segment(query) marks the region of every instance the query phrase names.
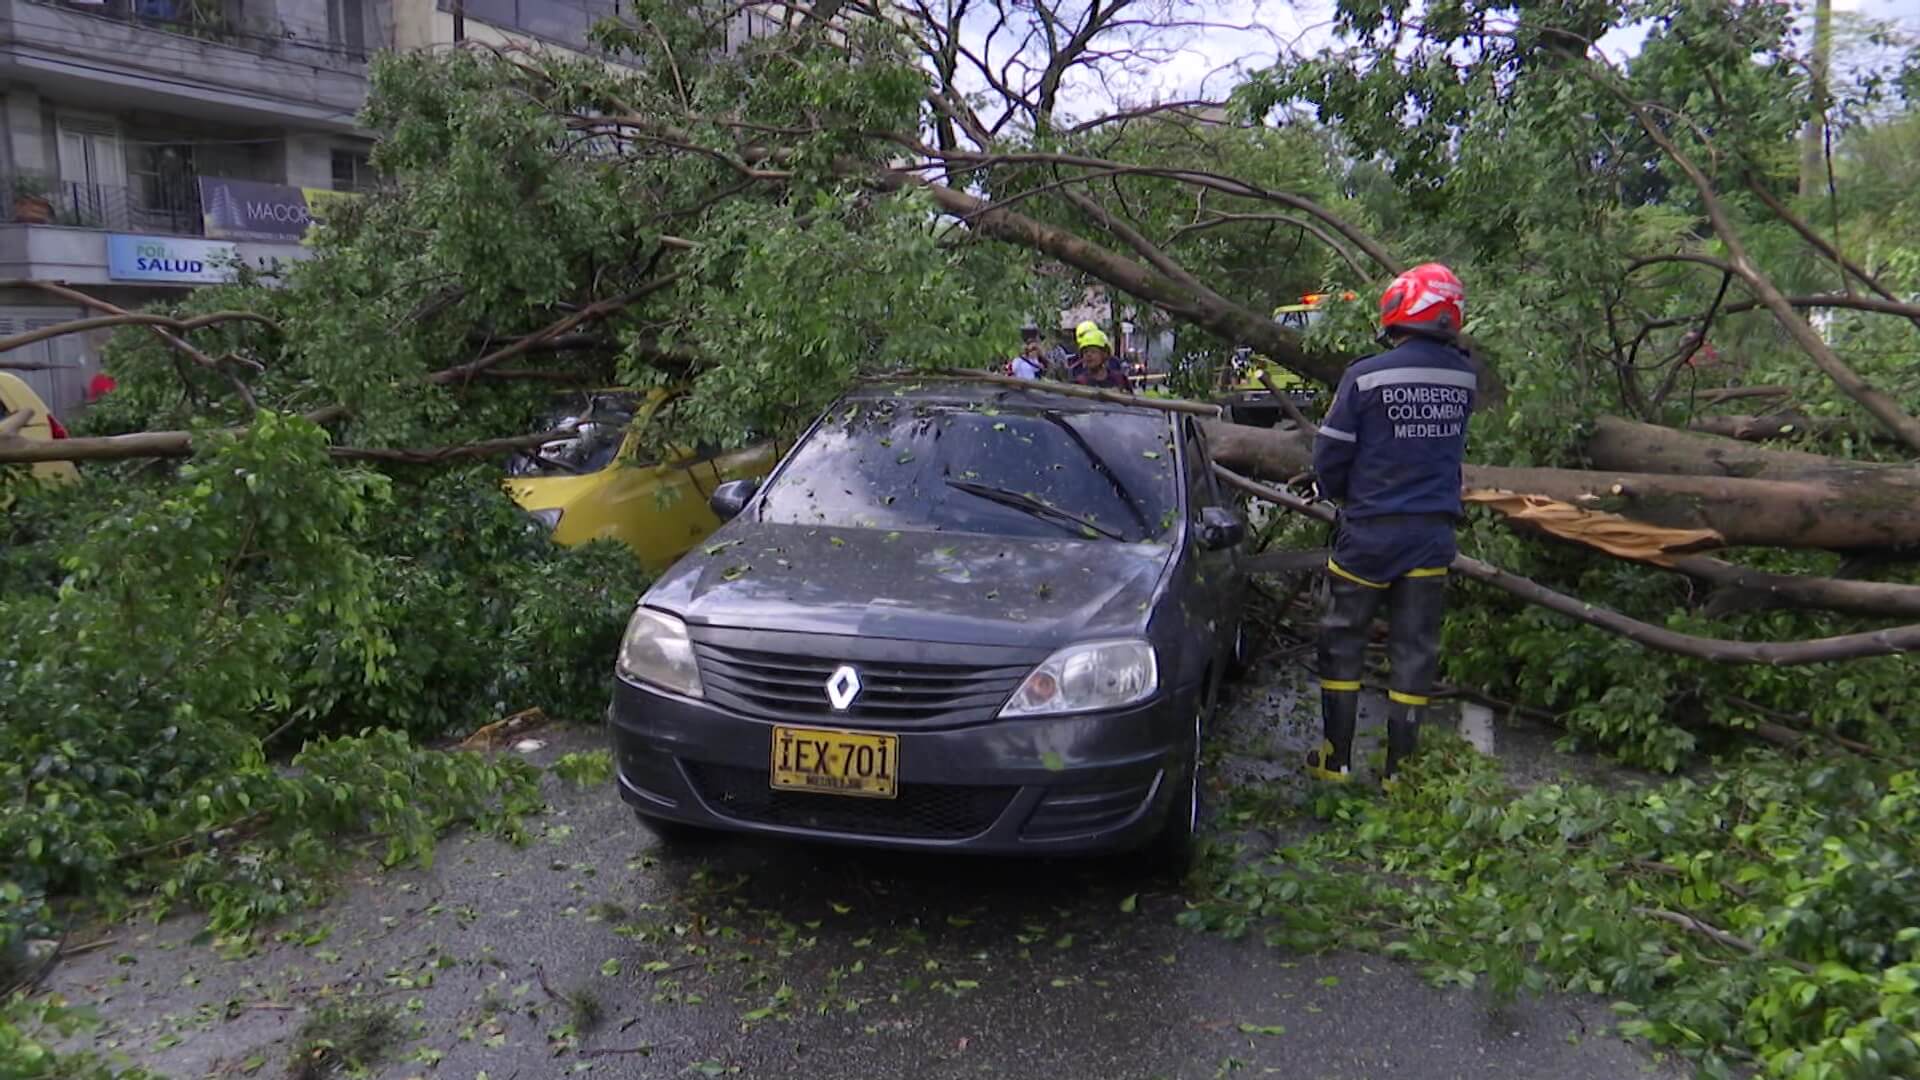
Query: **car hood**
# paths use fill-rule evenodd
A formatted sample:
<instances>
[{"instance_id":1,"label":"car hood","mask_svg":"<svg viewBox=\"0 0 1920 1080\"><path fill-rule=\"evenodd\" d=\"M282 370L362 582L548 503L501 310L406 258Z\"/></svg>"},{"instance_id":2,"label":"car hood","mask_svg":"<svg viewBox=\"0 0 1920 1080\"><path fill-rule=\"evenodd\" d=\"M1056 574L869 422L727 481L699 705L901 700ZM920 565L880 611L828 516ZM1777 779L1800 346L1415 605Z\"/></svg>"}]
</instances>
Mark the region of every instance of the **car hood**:
<instances>
[{"instance_id":1,"label":"car hood","mask_svg":"<svg viewBox=\"0 0 1920 1080\"><path fill-rule=\"evenodd\" d=\"M939 532L889 532L736 521L677 563L646 593L643 603L677 614L692 624L970 644L1057 646L1073 639L1143 633L1154 593L1172 551L1168 546L1068 539L1051 540Z\"/></svg>"}]
</instances>

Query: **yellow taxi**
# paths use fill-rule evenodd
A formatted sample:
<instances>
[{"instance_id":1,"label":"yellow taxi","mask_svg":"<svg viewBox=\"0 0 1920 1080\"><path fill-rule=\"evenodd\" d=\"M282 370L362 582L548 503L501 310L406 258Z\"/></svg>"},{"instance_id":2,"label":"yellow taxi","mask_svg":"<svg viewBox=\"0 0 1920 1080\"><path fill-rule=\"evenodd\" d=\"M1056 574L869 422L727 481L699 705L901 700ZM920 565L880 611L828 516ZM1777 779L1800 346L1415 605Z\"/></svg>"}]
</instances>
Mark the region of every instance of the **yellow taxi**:
<instances>
[{"instance_id":1,"label":"yellow taxi","mask_svg":"<svg viewBox=\"0 0 1920 1080\"><path fill-rule=\"evenodd\" d=\"M13 435L29 439L46 440L64 437L64 430L60 429L43 400L21 377L0 370L0 423L5 423L23 410L29 414L26 421ZM70 461L36 462L31 468L32 475L38 479L50 482L72 482L78 480L78 471Z\"/></svg>"},{"instance_id":2,"label":"yellow taxi","mask_svg":"<svg viewBox=\"0 0 1920 1080\"><path fill-rule=\"evenodd\" d=\"M762 440L739 450L668 445L663 450L656 434L675 395L670 392L615 390L594 391L577 409L557 417L553 427L574 427L574 433L514 457L504 486L516 504L549 529L555 542L572 546L604 538L624 542L649 570L664 569L721 525L707 501L720 482L765 476L780 457L777 443Z\"/></svg>"}]
</instances>

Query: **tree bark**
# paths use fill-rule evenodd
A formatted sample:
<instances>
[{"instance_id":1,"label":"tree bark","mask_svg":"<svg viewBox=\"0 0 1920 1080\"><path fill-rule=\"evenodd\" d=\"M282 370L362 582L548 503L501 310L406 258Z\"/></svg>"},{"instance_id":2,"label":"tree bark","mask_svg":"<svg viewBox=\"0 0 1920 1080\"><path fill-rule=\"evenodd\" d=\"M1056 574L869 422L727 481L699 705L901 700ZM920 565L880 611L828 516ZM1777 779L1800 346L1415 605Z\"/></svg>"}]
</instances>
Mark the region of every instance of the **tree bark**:
<instances>
[{"instance_id":1,"label":"tree bark","mask_svg":"<svg viewBox=\"0 0 1920 1080\"><path fill-rule=\"evenodd\" d=\"M1920 626L1905 626L1870 632L1794 642L1760 643L1708 638L1676 632L1572 597L1464 554L1451 564L1452 571L1500 589L1523 600L1651 648L1713 662L1786 666L1920 651ZM1319 520L1332 520L1332 512L1272 487L1258 483L1216 464L1215 471L1227 484Z\"/></svg>"},{"instance_id":2,"label":"tree bark","mask_svg":"<svg viewBox=\"0 0 1920 1080\"><path fill-rule=\"evenodd\" d=\"M1920 489L1920 468L1846 460L1802 451L1756 447L1738 440L1701 432L1686 431L1614 417L1600 417L1586 445L1589 460L1599 468L1662 474L1687 474L1777 480L1821 480L1842 483L1894 484L1902 491Z\"/></svg>"},{"instance_id":3,"label":"tree bark","mask_svg":"<svg viewBox=\"0 0 1920 1080\"><path fill-rule=\"evenodd\" d=\"M0 437L0 465L57 461L91 461L181 457L191 456L196 432L185 430L163 430L111 436L42 440L14 436ZM324 424L347 416L345 407L332 406L303 414L304 418L316 424ZM227 428L226 434L242 432L246 428Z\"/></svg>"},{"instance_id":4,"label":"tree bark","mask_svg":"<svg viewBox=\"0 0 1920 1080\"><path fill-rule=\"evenodd\" d=\"M1740 415L1697 417L1688 423L1688 430L1740 440L1757 441L1794 437L1831 429L1831 420L1816 424L1813 418L1794 410L1784 410L1763 416Z\"/></svg>"},{"instance_id":5,"label":"tree bark","mask_svg":"<svg viewBox=\"0 0 1920 1080\"><path fill-rule=\"evenodd\" d=\"M1783 330L1836 385L1906 445L1920 451L1920 420L1906 413L1897 400L1871 384L1844 362L1793 306L1768 275L1756 266L1712 182L1641 102L1632 99L1622 87L1614 86L1644 131L1685 174L1695 188L1708 217L1728 256L1725 261L1694 255L1678 257L1715 265L1724 272L1737 274L1755 296L1772 313Z\"/></svg>"},{"instance_id":6,"label":"tree bark","mask_svg":"<svg viewBox=\"0 0 1920 1080\"><path fill-rule=\"evenodd\" d=\"M1290 369L1331 386L1337 384L1349 358L1305 349L1298 336L1256 311L1231 301L1208 289L1194 290L1152 268L1073 233L951 187L905 172L886 172L879 177L880 183L893 191L912 186L925 190L939 209L960 218L985 235L1045 254L1232 342L1244 343Z\"/></svg>"},{"instance_id":7,"label":"tree bark","mask_svg":"<svg viewBox=\"0 0 1920 1080\"><path fill-rule=\"evenodd\" d=\"M1857 467L1862 472L1814 472L1804 478L1764 479L1712 468L1696 453L1689 467L1667 474L1644 470L1595 471L1467 465L1463 472L1464 487L1541 495L1584 508L1606 511L1659 526L1710 529L1720 534L1727 545L1844 550L1920 546L1920 489L1904 469L1885 477L1872 466ZM1211 455L1224 466L1263 478L1281 481L1311 469L1311 441L1304 432L1207 422ZM1822 464L1829 461L1816 455L1792 455ZM1762 454L1785 454L1779 451L1758 451L1736 445L1739 449Z\"/></svg>"},{"instance_id":8,"label":"tree bark","mask_svg":"<svg viewBox=\"0 0 1920 1080\"><path fill-rule=\"evenodd\" d=\"M1882 618L1920 618L1920 586L1781 574L1750 569L1714 558L1695 555L1674 559L1672 569L1716 586L1708 605L1709 614L1723 614L1738 610L1759 610L1773 608L1807 609Z\"/></svg>"}]
</instances>

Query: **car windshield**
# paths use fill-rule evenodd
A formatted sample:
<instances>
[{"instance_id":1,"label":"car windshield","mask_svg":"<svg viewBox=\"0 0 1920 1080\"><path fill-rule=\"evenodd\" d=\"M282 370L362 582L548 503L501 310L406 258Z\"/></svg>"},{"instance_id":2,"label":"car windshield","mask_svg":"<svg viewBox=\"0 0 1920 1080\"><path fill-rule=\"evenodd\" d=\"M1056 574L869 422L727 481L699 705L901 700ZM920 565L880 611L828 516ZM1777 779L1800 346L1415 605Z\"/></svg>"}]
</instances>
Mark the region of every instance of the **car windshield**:
<instances>
[{"instance_id":1,"label":"car windshield","mask_svg":"<svg viewBox=\"0 0 1920 1080\"><path fill-rule=\"evenodd\" d=\"M569 408L557 409L542 420L542 430L569 427L576 427L576 434L546 442L536 449L515 455L508 463L509 475L526 477L577 475L595 472L611 464L623 443L638 403L631 394L595 394L583 402L576 400Z\"/></svg>"},{"instance_id":2,"label":"car windshield","mask_svg":"<svg viewBox=\"0 0 1920 1080\"><path fill-rule=\"evenodd\" d=\"M879 400L845 403L794 454L761 501L761 520L781 523L1047 537L1111 538L1132 542L1157 540L1166 534L1176 518L1176 477L1168 420L1158 413L1112 410L1088 411L997 408L940 403Z\"/></svg>"}]
</instances>

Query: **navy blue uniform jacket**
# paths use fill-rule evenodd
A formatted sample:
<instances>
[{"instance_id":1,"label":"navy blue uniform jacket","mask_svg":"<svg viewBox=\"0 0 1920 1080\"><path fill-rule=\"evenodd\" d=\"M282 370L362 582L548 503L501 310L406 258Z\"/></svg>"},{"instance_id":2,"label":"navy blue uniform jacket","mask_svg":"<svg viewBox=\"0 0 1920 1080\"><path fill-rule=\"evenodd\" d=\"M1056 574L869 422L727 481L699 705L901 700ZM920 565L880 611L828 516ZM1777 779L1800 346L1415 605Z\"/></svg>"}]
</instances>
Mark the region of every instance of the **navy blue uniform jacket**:
<instances>
[{"instance_id":1,"label":"navy blue uniform jacket","mask_svg":"<svg viewBox=\"0 0 1920 1080\"><path fill-rule=\"evenodd\" d=\"M1468 358L1452 346L1424 338L1410 338L1386 352L1357 362L1346 370L1314 446L1314 469L1323 494L1343 504L1343 528L1334 556L1339 567L1375 582L1387 582L1414 568L1444 566L1453 559L1453 521L1463 514L1460 496L1467 424L1476 401L1477 379Z\"/></svg>"}]
</instances>

